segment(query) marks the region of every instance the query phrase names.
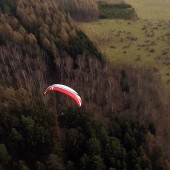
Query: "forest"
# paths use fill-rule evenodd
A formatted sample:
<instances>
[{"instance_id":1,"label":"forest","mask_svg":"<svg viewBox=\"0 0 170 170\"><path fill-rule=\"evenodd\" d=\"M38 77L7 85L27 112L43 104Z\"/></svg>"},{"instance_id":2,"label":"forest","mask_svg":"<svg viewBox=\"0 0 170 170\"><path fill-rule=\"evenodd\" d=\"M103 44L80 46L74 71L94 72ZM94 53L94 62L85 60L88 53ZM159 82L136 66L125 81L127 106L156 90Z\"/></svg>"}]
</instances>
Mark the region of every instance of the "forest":
<instances>
[{"instance_id":1,"label":"forest","mask_svg":"<svg viewBox=\"0 0 170 170\"><path fill-rule=\"evenodd\" d=\"M98 1L89 0L79 6L76 0L71 0L69 5L66 0L61 1L49 0L0 0L0 170L78 170L82 169L91 170L170 170L168 141L163 134L168 133L168 129L161 125L162 121L169 122L166 119L167 109L161 99L162 95L159 83L159 76L153 67L131 67L122 64L114 66L105 57L87 35L77 26L76 22L81 20L86 21L99 19L99 14ZM57 83L64 84L76 89L83 100L82 108L77 108L76 104L63 95L56 93L50 93L47 95L42 95L45 89L48 85ZM71 2L77 4L72 6ZM80 17L76 18L78 13ZM70 9L67 7L75 7Z\"/></svg>"}]
</instances>

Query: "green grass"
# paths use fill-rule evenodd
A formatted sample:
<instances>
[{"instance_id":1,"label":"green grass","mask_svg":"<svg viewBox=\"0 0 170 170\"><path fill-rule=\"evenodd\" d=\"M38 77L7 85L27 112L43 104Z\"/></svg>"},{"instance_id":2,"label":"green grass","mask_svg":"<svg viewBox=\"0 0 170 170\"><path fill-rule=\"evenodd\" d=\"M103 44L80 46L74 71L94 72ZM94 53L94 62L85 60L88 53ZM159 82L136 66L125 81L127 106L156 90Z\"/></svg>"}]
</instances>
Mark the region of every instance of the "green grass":
<instances>
[{"instance_id":1,"label":"green grass","mask_svg":"<svg viewBox=\"0 0 170 170\"><path fill-rule=\"evenodd\" d=\"M126 0L126 2L130 4L134 7L136 11L138 16L142 19L157 20L159 19L164 20L170 20L170 0Z\"/></svg>"},{"instance_id":2,"label":"green grass","mask_svg":"<svg viewBox=\"0 0 170 170\"><path fill-rule=\"evenodd\" d=\"M155 66L156 69L159 70L163 84L170 90L170 83L168 84L170 80L170 41L165 34L170 33L170 23L167 21L152 21L152 22L145 20L130 21L120 20L99 20L98 22L86 23L81 23L80 25L81 29L85 31L85 32L95 43L106 57L115 64L120 63L124 63L136 65L150 65Z\"/></svg>"},{"instance_id":3,"label":"green grass","mask_svg":"<svg viewBox=\"0 0 170 170\"><path fill-rule=\"evenodd\" d=\"M137 14L140 19L136 21L116 20L99 20L98 22L86 23L81 23L80 26L86 33L96 44L103 54L111 61L115 64L120 63L125 63L133 65L148 65L155 66L156 70L160 73L162 81L164 87L170 91L170 9L170 0L126 0L126 3L129 3L135 10ZM167 37L167 33L169 34Z\"/></svg>"}]
</instances>

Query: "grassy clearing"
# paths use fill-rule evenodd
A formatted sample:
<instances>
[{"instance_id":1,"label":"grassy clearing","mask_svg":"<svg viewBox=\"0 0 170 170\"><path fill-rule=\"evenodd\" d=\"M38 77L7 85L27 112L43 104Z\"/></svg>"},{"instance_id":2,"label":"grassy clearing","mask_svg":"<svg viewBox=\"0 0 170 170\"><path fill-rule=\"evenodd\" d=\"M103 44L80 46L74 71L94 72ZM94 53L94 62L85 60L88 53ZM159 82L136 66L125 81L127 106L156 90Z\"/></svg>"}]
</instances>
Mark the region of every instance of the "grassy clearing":
<instances>
[{"instance_id":1,"label":"grassy clearing","mask_svg":"<svg viewBox=\"0 0 170 170\"><path fill-rule=\"evenodd\" d=\"M170 20L170 9L169 11L170 5L170 0L139 0L126 0L126 2L132 5L135 9L138 15L141 19L158 20L158 19L165 20Z\"/></svg>"},{"instance_id":2,"label":"grassy clearing","mask_svg":"<svg viewBox=\"0 0 170 170\"><path fill-rule=\"evenodd\" d=\"M158 72L160 72L163 84L170 90L170 34L169 36L170 30L170 21L159 21L151 22L147 20L128 21L122 20L99 20L98 22L86 23L81 23L80 26L99 48L103 54L113 62L113 64L122 63L126 63L136 65L148 65L150 64L155 67Z\"/></svg>"}]
</instances>

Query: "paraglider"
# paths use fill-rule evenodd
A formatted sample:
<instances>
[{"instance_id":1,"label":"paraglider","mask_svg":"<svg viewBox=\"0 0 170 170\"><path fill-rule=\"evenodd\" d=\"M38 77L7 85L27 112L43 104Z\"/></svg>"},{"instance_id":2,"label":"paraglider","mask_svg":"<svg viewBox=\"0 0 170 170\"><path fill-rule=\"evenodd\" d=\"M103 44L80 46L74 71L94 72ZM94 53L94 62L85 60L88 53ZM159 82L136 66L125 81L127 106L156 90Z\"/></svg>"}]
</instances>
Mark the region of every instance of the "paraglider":
<instances>
[{"instance_id":1,"label":"paraglider","mask_svg":"<svg viewBox=\"0 0 170 170\"><path fill-rule=\"evenodd\" d=\"M45 94L50 91L52 91L50 90L54 91L52 90L60 92L68 96L74 100L76 104L80 107L82 105L82 101L80 97L76 91L69 87L61 84L54 84L50 86L44 91L44 95Z\"/></svg>"}]
</instances>

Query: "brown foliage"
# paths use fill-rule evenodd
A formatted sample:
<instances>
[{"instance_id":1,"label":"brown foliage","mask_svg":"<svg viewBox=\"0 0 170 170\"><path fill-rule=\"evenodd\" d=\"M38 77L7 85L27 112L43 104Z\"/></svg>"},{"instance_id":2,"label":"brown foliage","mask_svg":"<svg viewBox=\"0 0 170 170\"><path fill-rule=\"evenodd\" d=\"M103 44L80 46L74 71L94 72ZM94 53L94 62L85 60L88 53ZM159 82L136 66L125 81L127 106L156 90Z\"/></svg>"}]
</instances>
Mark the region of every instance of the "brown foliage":
<instances>
[{"instance_id":1,"label":"brown foliage","mask_svg":"<svg viewBox=\"0 0 170 170\"><path fill-rule=\"evenodd\" d=\"M37 41L34 35L30 33L31 34L29 34L16 18L12 16L9 16L5 14L0 14L0 35L3 36L6 41L11 41L21 45L21 44L26 43L33 46L37 43Z\"/></svg>"},{"instance_id":2,"label":"brown foliage","mask_svg":"<svg viewBox=\"0 0 170 170\"><path fill-rule=\"evenodd\" d=\"M15 43L20 45L27 44L30 46L34 47L38 45L43 46L44 49L49 50L52 54L56 55L54 46L60 46L68 40L69 36L75 34L75 27L70 17L58 8L58 3L52 0L48 1L47 0L43 1L39 0L35 2L31 0L26 1L24 0L18 0L17 3L16 16L9 15L0 13L0 37L2 40L15 42Z\"/></svg>"},{"instance_id":3,"label":"brown foliage","mask_svg":"<svg viewBox=\"0 0 170 170\"><path fill-rule=\"evenodd\" d=\"M15 105L18 106L22 105L22 103L33 104L35 99L41 100L44 99L42 95L43 95L43 91L46 85L46 82L47 66L45 62L45 55L37 49L37 55L23 55L22 52L19 47L12 45L9 45L5 46L1 46L0 49L0 82L1 90L2 97L4 93L4 97L0 99L7 103L3 105L8 108L10 106L10 102L8 106L8 102L13 101L14 101Z\"/></svg>"},{"instance_id":4,"label":"brown foliage","mask_svg":"<svg viewBox=\"0 0 170 170\"><path fill-rule=\"evenodd\" d=\"M97 4L98 3L94 0L85 0L87 1L81 0L60 0L60 4L64 10L72 16L75 20L82 21L90 21L97 20L99 17L99 12Z\"/></svg>"},{"instance_id":5,"label":"brown foliage","mask_svg":"<svg viewBox=\"0 0 170 170\"><path fill-rule=\"evenodd\" d=\"M74 62L71 58L67 57L64 59L59 58L55 61L60 73L60 82L69 86L77 90L81 96L83 100L83 107L88 110L88 111L93 113L96 118L101 118L101 114L106 117L109 116L113 116L113 113L120 112L122 109L124 103L124 99L123 94L120 88L119 83L120 82L116 81L114 76L113 71L109 65L105 63L101 63L101 62L93 58L92 58L82 55L83 56L78 56L77 60ZM67 106L73 103L69 100L68 100L64 102ZM75 62L78 67L77 69L73 69ZM63 97L62 100L64 100Z\"/></svg>"}]
</instances>

